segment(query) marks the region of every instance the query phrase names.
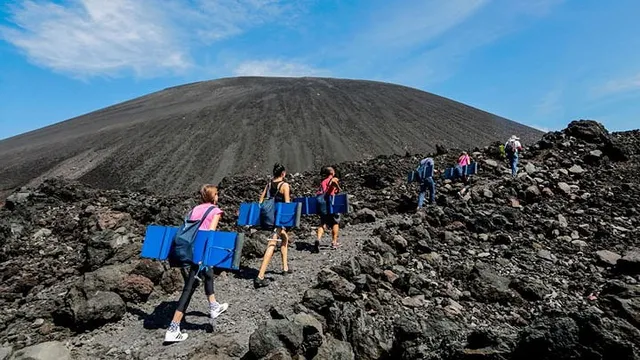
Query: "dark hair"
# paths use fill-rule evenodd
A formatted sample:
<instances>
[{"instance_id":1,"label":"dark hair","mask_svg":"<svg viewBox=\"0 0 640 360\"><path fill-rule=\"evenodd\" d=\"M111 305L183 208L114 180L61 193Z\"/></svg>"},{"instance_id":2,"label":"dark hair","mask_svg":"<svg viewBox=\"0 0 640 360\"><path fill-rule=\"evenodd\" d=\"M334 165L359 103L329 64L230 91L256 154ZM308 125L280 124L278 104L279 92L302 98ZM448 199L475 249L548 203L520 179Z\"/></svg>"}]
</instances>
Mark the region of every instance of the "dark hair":
<instances>
[{"instance_id":1,"label":"dark hair","mask_svg":"<svg viewBox=\"0 0 640 360\"><path fill-rule=\"evenodd\" d=\"M330 167L328 166L324 167L323 167L320 173L321 176L326 178L327 177L330 175Z\"/></svg>"},{"instance_id":2,"label":"dark hair","mask_svg":"<svg viewBox=\"0 0 640 360\"><path fill-rule=\"evenodd\" d=\"M273 167L273 175L274 177L278 177L282 175L285 171L285 166L279 163L275 163Z\"/></svg>"}]
</instances>

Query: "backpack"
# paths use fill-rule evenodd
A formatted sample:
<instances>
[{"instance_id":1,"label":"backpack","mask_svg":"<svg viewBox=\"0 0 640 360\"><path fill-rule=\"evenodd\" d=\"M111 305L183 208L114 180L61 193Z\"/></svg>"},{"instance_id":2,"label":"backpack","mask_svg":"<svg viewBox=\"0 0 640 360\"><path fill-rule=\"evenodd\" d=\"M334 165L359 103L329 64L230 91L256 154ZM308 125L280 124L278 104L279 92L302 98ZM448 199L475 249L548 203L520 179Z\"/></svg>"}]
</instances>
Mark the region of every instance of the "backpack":
<instances>
[{"instance_id":1,"label":"backpack","mask_svg":"<svg viewBox=\"0 0 640 360\"><path fill-rule=\"evenodd\" d=\"M323 193L317 195L316 198L317 206L317 210L320 215L327 215L328 213L328 208L327 201L328 197L329 197L325 191L321 192ZM331 183L331 179L327 188L328 189ZM322 191L321 187L320 190Z\"/></svg>"},{"instance_id":2,"label":"backpack","mask_svg":"<svg viewBox=\"0 0 640 360\"><path fill-rule=\"evenodd\" d=\"M186 265L195 265L193 261L193 248L198 231L201 224L215 207L216 206L211 206L204 214L200 220L190 220L193 210L186 216L183 225L178 230L173 240L170 250L168 258L171 267L182 267Z\"/></svg>"},{"instance_id":3,"label":"backpack","mask_svg":"<svg viewBox=\"0 0 640 360\"><path fill-rule=\"evenodd\" d=\"M506 154L512 155L515 154L516 151L515 146L515 141L511 140L509 141L508 141L505 147L505 150Z\"/></svg>"},{"instance_id":4,"label":"backpack","mask_svg":"<svg viewBox=\"0 0 640 360\"><path fill-rule=\"evenodd\" d=\"M269 182L266 190L266 194L267 198L264 200L260 206L260 223L263 228L273 228L275 225L275 197L270 197L271 182ZM277 187L277 191L279 192L280 186L285 182L280 182Z\"/></svg>"},{"instance_id":5,"label":"backpack","mask_svg":"<svg viewBox=\"0 0 640 360\"><path fill-rule=\"evenodd\" d=\"M418 180L421 183L425 181L429 176L427 176L431 174L427 174L427 170L431 165L432 167L433 162L428 161L424 161L426 162L420 164L416 171Z\"/></svg>"}]
</instances>

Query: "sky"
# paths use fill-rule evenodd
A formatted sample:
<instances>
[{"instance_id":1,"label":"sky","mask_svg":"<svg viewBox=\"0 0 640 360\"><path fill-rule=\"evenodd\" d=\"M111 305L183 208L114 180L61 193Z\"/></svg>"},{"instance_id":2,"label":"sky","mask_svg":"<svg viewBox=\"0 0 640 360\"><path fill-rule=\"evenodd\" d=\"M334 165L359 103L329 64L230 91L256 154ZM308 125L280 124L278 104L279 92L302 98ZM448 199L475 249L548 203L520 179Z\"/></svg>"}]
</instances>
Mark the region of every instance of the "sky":
<instances>
[{"instance_id":1,"label":"sky","mask_svg":"<svg viewBox=\"0 0 640 360\"><path fill-rule=\"evenodd\" d=\"M231 76L316 76L374 80L396 83L431 92L546 131L563 129L572 119L596 119L612 131L640 128L640 1L634 0L257 0L5 0L0 3L0 140L171 86Z\"/></svg>"}]
</instances>

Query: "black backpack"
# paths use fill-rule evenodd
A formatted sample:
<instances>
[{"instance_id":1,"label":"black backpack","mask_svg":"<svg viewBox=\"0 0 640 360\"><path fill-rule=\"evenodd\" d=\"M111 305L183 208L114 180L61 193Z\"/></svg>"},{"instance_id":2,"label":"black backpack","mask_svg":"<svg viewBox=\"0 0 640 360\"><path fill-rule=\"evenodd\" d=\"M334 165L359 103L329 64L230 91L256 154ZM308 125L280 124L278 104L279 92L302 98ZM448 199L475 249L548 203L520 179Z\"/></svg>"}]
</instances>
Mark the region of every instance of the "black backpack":
<instances>
[{"instance_id":1,"label":"black backpack","mask_svg":"<svg viewBox=\"0 0 640 360\"><path fill-rule=\"evenodd\" d=\"M189 265L196 265L193 261L193 248L198 231L202 223L213 209L216 207L213 205L205 212L201 219L197 220L190 220L193 210L186 215L184 222L175 235L169 254L168 259L171 267L181 267Z\"/></svg>"}]
</instances>

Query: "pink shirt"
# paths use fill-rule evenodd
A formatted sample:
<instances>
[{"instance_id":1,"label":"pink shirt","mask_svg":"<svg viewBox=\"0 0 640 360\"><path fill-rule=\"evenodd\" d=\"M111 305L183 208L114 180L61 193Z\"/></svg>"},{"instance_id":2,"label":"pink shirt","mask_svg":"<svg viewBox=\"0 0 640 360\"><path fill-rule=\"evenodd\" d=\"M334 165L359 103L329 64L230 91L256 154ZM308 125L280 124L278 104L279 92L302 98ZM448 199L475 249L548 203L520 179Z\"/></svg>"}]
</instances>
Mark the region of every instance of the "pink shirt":
<instances>
[{"instance_id":1,"label":"pink shirt","mask_svg":"<svg viewBox=\"0 0 640 360\"><path fill-rule=\"evenodd\" d=\"M462 166L469 165L470 163L470 157L467 155L463 155L459 157L458 161L458 165Z\"/></svg>"},{"instance_id":2,"label":"pink shirt","mask_svg":"<svg viewBox=\"0 0 640 360\"><path fill-rule=\"evenodd\" d=\"M334 177L333 176L329 176L321 182L320 187L320 188L317 193L317 195L324 194L322 193L327 193L328 195L334 195L336 194L338 190L336 186L332 185L328 192L328 194L327 191L331 183L331 181Z\"/></svg>"},{"instance_id":3,"label":"pink shirt","mask_svg":"<svg viewBox=\"0 0 640 360\"><path fill-rule=\"evenodd\" d=\"M215 215L221 214L224 212L216 206L207 216L201 224L198 230L209 230L213 219ZM209 203L205 203L197 206L193 209L190 220L197 220L201 219L209 207L214 206Z\"/></svg>"}]
</instances>

